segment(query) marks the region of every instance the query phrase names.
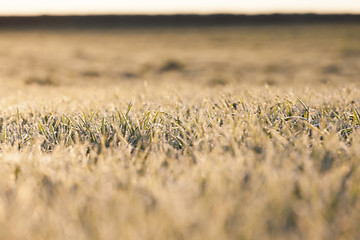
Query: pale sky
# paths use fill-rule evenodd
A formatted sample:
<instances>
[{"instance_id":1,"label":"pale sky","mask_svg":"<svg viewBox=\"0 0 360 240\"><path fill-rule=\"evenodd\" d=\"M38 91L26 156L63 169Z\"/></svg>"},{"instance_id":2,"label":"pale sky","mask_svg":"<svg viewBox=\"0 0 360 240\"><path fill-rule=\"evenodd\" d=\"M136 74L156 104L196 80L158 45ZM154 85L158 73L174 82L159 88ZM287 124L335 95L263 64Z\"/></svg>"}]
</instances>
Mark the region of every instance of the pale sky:
<instances>
[{"instance_id":1,"label":"pale sky","mask_svg":"<svg viewBox=\"0 0 360 240\"><path fill-rule=\"evenodd\" d=\"M276 12L301 13L305 12L326 13L360 13L360 0L125 0L31 0L0 0L0 15L28 15L51 14L161 14L184 13L269 13Z\"/></svg>"}]
</instances>

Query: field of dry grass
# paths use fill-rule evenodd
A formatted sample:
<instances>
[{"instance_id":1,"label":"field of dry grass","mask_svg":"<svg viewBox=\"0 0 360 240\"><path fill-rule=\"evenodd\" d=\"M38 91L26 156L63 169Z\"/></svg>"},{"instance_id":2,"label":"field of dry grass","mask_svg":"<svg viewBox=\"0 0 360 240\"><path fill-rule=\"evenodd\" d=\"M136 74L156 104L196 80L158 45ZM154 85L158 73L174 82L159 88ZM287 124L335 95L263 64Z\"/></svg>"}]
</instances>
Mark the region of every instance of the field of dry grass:
<instances>
[{"instance_id":1,"label":"field of dry grass","mask_svg":"<svg viewBox=\"0 0 360 240\"><path fill-rule=\"evenodd\" d=\"M360 239L360 170L358 161L360 154L360 85L360 25L290 25L286 26L247 26L227 28L60 31L0 31L0 239Z\"/></svg>"}]
</instances>

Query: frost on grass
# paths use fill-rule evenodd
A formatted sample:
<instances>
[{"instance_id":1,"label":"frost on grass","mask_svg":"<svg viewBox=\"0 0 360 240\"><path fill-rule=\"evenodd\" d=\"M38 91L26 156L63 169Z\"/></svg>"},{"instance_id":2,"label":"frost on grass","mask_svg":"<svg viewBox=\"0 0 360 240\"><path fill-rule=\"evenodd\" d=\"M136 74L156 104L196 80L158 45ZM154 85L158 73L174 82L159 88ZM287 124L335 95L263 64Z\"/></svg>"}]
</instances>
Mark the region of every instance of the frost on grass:
<instances>
[{"instance_id":1,"label":"frost on grass","mask_svg":"<svg viewBox=\"0 0 360 240\"><path fill-rule=\"evenodd\" d=\"M151 108L141 104L110 110L92 110L73 113L20 111L1 115L1 145L0 224L4 226L1 237L16 239L27 237L44 239L49 236L60 239L68 238L85 239L145 238L158 239L226 239L337 239L344 235L355 239L360 234L356 226L359 215L359 171L357 157L359 153L359 103L350 97L342 100L338 97L308 102L294 96L244 93L240 94L231 93L218 98L209 98L198 102L184 101Z\"/></svg>"},{"instance_id":2,"label":"frost on grass","mask_svg":"<svg viewBox=\"0 0 360 240\"><path fill-rule=\"evenodd\" d=\"M359 141L360 111L359 90L360 60L358 52L359 26L352 25L302 25L218 27L199 29L116 30L88 31L0 31L0 47L6 51L0 57L0 239L331 239L359 239L360 199Z\"/></svg>"}]
</instances>

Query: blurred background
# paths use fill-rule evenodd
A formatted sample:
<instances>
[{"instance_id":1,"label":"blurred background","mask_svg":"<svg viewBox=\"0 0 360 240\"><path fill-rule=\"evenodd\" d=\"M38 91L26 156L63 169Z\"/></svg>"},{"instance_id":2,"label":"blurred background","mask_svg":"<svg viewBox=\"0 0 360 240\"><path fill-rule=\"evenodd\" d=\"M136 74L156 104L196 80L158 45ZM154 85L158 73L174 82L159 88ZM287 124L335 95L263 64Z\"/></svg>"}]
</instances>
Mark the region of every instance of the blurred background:
<instances>
[{"instance_id":1,"label":"blurred background","mask_svg":"<svg viewBox=\"0 0 360 240\"><path fill-rule=\"evenodd\" d=\"M69 88L90 89L106 89L110 91L115 88L132 89L136 86L156 88L170 86L189 92L196 86L202 89L219 89L229 87L263 87L284 88L338 86L358 86L360 69L360 2L353 0L319 0L315 1L281 0L267 1L263 0L245 1L226 0L196 1L147 1L143 0L125 1L106 0L102 1L75 1L16 0L0 2L0 78L3 96L12 95L19 89L47 89L47 92L55 91L59 92ZM75 95L86 96L80 93Z\"/></svg>"}]
</instances>

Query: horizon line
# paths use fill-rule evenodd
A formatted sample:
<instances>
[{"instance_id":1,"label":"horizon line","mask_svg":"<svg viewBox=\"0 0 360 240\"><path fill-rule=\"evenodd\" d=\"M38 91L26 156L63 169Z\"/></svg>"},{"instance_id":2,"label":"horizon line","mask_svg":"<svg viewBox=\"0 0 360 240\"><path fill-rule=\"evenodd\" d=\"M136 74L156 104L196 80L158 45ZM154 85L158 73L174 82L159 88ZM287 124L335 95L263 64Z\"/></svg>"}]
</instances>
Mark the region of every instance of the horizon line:
<instances>
[{"instance_id":1,"label":"horizon line","mask_svg":"<svg viewBox=\"0 0 360 240\"><path fill-rule=\"evenodd\" d=\"M51 13L17 14L0 14L0 17L35 17L52 16L56 17L79 16L164 16L187 15L200 15L198 16L205 15L203 16L210 15L247 15L251 16L262 15L360 15L360 11L349 12L345 12L339 11L340 12L310 11L300 11L302 12L297 11L291 12L293 11L272 11L250 12L220 12L222 11L217 12L159 12L154 13L150 12L124 13L102 13L98 12L80 13L81 12L75 13Z\"/></svg>"}]
</instances>

